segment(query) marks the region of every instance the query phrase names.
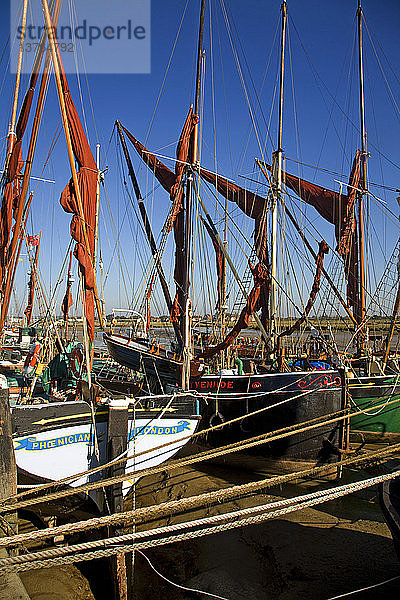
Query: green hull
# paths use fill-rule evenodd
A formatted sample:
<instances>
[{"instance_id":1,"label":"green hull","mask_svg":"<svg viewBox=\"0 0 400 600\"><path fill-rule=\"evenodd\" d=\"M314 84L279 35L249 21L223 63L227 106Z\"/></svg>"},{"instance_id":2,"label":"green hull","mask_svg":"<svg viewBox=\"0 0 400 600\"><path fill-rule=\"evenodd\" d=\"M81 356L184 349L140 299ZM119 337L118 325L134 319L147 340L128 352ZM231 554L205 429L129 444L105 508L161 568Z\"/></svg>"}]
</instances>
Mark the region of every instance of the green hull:
<instances>
[{"instance_id":1,"label":"green hull","mask_svg":"<svg viewBox=\"0 0 400 600\"><path fill-rule=\"evenodd\" d=\"M366 411L350 419L350 426L352 431L370 432L384 436L396 434L400 434L400 379L396 376L391 377L379 376L374 377L363 377L357 380L350 380L349 385L349 390L351 401L351 411L360 410Z\"/></svg>"}]
</instances>

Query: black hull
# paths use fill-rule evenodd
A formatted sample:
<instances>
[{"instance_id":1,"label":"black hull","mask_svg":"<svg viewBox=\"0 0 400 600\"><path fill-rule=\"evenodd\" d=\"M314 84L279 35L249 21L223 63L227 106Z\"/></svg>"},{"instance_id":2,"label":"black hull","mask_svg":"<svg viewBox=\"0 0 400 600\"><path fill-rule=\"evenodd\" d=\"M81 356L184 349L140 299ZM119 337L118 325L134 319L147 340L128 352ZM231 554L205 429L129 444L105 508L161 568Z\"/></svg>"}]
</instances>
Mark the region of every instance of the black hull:
<instances>
[{"instance_id":1,"label":"black hull","mask_svg":"<svg viewBox=\"0 0 400 600\"><path fill-rule=\"evenodd\" d=\"M202 420L201 427L206 429L213 425L239 418L239 421L208 434L207 442L216 447L243 440L275 430L294 425L341 410L344 406L342 382L340 372L333 370L317 370L304 372L252 374L246 375L208 375L191 379L190 388L203 396L201 407ZM343 424L339 422L256 447L255 452L267 457L292 460L322 462L337 461L340 455L338 447L342 442L342 432ZM177 366L167 359L159 356L147 356L136 344L121 336L103 336L113 358L124 365L139 369L139 364L148 365L145 369L146 373L159 377L163 385L170 385L178 387ZM282 404L273 408L267 408L280 403ZM250 414L262 410L254 416Z\"/></svg>"},{"instance_id":2,"label":"black hull","mask_svg":"<svg viewBox=\"0 0 400 600\"><path fill-rule=\"evenodd\" d=\"M201 406L202 420L202 428L239 418L240 420L207 435L207 441L214 446L236 442L297 424L341 410L344 406L344 397L340 374L335 371L317 371L304 373L299 372L227 377L207 376L191 383L193 387L205 396ZM297 461L336 462L340 456L338 449L342 440L342 421L257 446L251 451L265 457ZM206 390L220 390L219 394Z\"/></svg>"},{"instance_id":3,"label":"black hull","mask_svg":"<svg viewBox=\"0 0 400 600\"><path fill-rule=\"evenodd\" d=\"M173 359L173 355L167 356L165 350L160 356L160 351L154 347L154 352L150 352L150 347L145 343L130 340L126 337L114 335L110 336L105 334L103 337L112 358L122 365L137 372L142 371L148 376L155 378L161 382L172 383L178 380L181 367L181 363Z\"/></svg>"}]
</instances>

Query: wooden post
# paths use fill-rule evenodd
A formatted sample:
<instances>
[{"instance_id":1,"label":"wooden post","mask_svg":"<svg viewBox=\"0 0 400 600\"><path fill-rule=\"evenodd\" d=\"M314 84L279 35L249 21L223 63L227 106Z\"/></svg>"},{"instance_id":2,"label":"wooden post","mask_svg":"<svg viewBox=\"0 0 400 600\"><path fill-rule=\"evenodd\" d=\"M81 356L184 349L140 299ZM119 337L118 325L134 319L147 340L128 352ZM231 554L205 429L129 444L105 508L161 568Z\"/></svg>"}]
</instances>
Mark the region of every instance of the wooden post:
<instances>
[{"instance_id":1,"label":"wooden post","mask_svg":"<svg viewBox=\"0 0 400 600\"><path fill-rule=\"evenodd\" d=\"M120 456L127 450L128 428L128 411L129 403L127 400L118 400L110 400L109 407L108 436L108 460L111 461ZM122 553L111 559L112 563L112 572L114 583L114 592L115 600L128 600L128 587L125 555ZM122 512L123 508L122 482L108 488L108 500L111 513ZM125 462L110 466L109 473L109 477L125 474ZM123 527L110 527L109 535L121 535L123 531Z\"/></svg>"},{"instance_id":2,"label":"wooden post","mask_svg":"<svg viewBox=\"0 0 400 600\"><path fill-rule=\"evenodd\" d=\"M17 482L15 456L12 441L12 437L11 414L9 406L9 389L0 389L0 502L17 494ZM25 588L23 585L18 573L9 573L0 577L0 598L3 600L30 600ZM7 521L2 521L0 529L0 538L17 533L17 513L7 513ZM8 557L8 551L4 548L0 548L0 557L4 558ZM10 527L4 527L7 522Z\"/></svg>"}]
</instances>

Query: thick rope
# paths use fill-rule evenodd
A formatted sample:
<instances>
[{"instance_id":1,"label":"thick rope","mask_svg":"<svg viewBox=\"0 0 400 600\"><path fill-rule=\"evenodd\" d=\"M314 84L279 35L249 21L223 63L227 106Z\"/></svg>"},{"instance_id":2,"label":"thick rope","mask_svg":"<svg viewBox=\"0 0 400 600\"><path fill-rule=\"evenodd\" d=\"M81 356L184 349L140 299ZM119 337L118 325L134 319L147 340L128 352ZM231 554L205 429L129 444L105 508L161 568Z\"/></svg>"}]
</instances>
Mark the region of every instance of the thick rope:
<instances>
[{"instance_id":1,"label":"thick rope","mask_svg":"<svg viewBox=\"0 0 400 600\"><path fill-rule=\"evenodd\" d=\"M292 499L286 499L277 503L268 504L233 512L229 514L219 515L186 523L177 524L144 532L137 532L104 540L99 540L69 547L52 549L0 560L0 574L15 571L21 571L45 568L112 556L116 554L129 552L188 540L227 531L233 529L256 524L329 501L372 486L399 476L400 470L391 473L327 490L316 492ZM131 543L135 539L139 539L153 535L163 534L176 531L180 529L208 525L228 518L237 520L232 522L220 524L195 531L139 543ZM253 512L266 511L275 504L283 507L265 514L252 515ZM83 554L79 551L101 546L110 546L96 551ZM71 556L62 556L73 552L77 552Z\"/></svg>"},{"instance_id":2,"label":"thick rope","mask_svg":"<svg viewBox=\"0 0 400 600\"><path fill-rule=\"evenodd\" d=\"M204 507L216 502L221 503L265 490L290 481L323 475L332 472L332 468L347 466L355 466L376 459L381 459L390 454L400 450L400 444L379 451L366 454L360 457L351 457L332 464L314 467L301 471L273 477L216 491L203 493L197 496L175 500L151 506L106 516L93 518L88 520L59 526L43 530L14 535L0 539L0 546L11 546L32 541L37 541L63 534L70 534L122 523L126 524L133 521L136 523L169 515L200 507Z\"/></svg>"}]
</instances>

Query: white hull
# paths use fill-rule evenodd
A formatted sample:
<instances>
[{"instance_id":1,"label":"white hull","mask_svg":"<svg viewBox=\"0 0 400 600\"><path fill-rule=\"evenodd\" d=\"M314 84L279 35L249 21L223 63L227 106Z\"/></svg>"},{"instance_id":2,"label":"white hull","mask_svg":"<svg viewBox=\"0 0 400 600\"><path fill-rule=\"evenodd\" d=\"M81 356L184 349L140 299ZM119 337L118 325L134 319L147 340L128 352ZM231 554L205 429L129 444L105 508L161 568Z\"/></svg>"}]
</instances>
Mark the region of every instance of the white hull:
<instances>
[{"instance_id":1,"label":"white hull","mask_svg":"<svg viewBox=\"0 0 400 600\"><path fill-rule=\"evenodd\" d=\"M92 423L72 424L64 427L38 431L33 435L13 437L17 467L20 473L31 476L33 480L55 481L73 476L107 462L107 420L96 424L96 434L98 449L98 460L95 453L95 439ZM199 422L198 418L164 416L162 417L128 419L128 439L126 471L140 471L157 466L169 459L188 442L187 436L191 436L195 431ZM105 473L101 471L92 475L85 475L72 480L68 485L75 487L106 477ZM125 495L135 481L133 479L124 483L123 490ZM159 446L171 442L175 443L159 450Z\"/></svg>"}]
</instances>

